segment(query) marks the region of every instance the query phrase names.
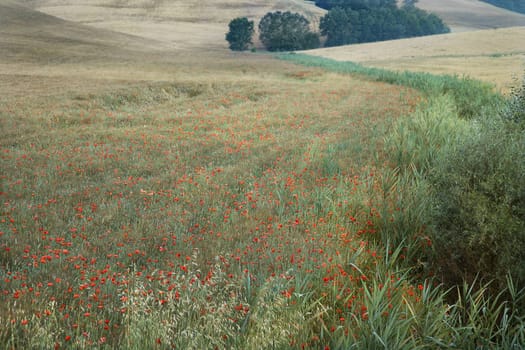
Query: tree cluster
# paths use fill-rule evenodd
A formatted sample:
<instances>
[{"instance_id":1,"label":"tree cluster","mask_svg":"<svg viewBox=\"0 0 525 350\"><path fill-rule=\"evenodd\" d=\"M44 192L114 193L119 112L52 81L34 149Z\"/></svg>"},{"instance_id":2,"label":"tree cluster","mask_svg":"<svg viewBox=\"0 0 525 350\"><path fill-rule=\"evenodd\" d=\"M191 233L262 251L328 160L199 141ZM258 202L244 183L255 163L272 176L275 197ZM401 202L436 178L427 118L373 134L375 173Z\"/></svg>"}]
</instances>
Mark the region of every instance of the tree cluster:
<instances>
[{"instance_id":1,"label":"tree cluster","mask_svg":"<svg viewBox=\"0 0 525 350\"><path fill-rule=\"evenodd\" d=\"M385 7L392 8L397 7L397 3L396 0L316 0L315 3L318 7L328 10L339 7L340 8L351 8L355 10L360 10L365 9Z\"/></svg>"},{"instance_id":2,"label":"tree cluster","mask_svg":"<svg viewBox=\"0 0 525 350\"><path fill-rule=\"evenodd\" d=\"M418 36L446 33L451 31L438 16L426 12L413 6L417 0L404 0L403 6L398 7L396 0L317 0L316 5L330 10L321 19L319 28L320 34L326 37L325 46L332 46L397 39ZM285 51L302 50L320 47L320 40L319 33L310 31L310 23L305 17L297 13L276 11L267 13L259 22L259 39L268 51ZM229 25L230 30L225 36L230 45L230 49L239 51L246 50L252 43L252 38L254 31L254 23L243 17L232 20Z\"/></svg>"},{"instance_id":3,"label":"tree cluster","mask_svg":"<svg viewBox=\"0 0 525 350\"><path fill-rule=\"evenodd\" d=\"M334 7L321 19L320 26L321 35L327 36L325 46L332 46L379 41L446 33L451 31L438 16L429 13L410 5L406 5L400 8L394 5L386 4L387 0L376 0L385 2L385 6L372 6L366 7L362 4L368 0L350 0L354 1L360 1L360 7Z\"/></svg>"},{"instance_id":4,"label":"tree cluster","mask_svg":"<svg viewBox=\"0 0 525 350\"><path fill-rule=\"evenodd\" d=\"M259 30L259 38L268 51L286 51L310 49L319 47L320 43L319 34L311 31L309 21L303 16L298 13L276 11L267 13L260 21L258 28ZM252 44L253 26L253 22L244 17L232 20L229 26L230 30L226 35L226 39L230 44L230 49L240 51L245 50Z\"/></svg>"}]
</instances>

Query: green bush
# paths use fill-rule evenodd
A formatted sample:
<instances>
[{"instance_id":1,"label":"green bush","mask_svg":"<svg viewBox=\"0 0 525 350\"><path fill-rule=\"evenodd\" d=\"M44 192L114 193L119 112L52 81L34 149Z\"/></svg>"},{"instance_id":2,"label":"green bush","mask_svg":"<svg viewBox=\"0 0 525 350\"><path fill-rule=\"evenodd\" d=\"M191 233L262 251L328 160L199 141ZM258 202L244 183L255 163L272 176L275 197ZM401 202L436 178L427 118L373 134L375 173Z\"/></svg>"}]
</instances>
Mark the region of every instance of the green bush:
<instances>
[{"instance_id":1,"label":"green bush","mask_svg":"<svg viewBox=\"0 0 525 350\"><path fill-rule=\"evenodd\" d=\"M432 221L434 229L435 267L446 282L452 284L461 284L463 280L472 281L477 275L486 280L495 280L495 289L505 284L505 276L509 273L514 277L519 286L525 285L525 134L516 129L510 128L505 120L496 117L484 119L476 123L469 135L458 144L448 145L441 153L429 175L433 191L433 208Z\"/></svg>"},{"instance_id":2,"label":"green bush","mask_svg":"<svg viewBox=\"0 0 525 350\"><path fill-rule=\"evenodd\" d=\"M229 31L226 35L226 39L229 43L229 48L234 51L242 51L247 50L252 43L252 37L254 33L254 22L249 20L245 17L240 17L232 20L229 24Z\"/></svg>"},{"instance_id":3,"label":"green bush","mask_svg":"<svg viewBox=\"0 0 525 350\"><path fill-rule=\"evenodd\" d=\"M424 308L420 311L410 305L409 312L395 307L388 312L404 314L395 327L376 317L352 327L358 336L358 348L380 348L394 343L396 348L520 349L525 345L525 143L525 129L516 126L523 109L523 86L517 89L502 109L503 98L492 91L489 86L475 80L418 73L398 73L342 62L297 55L282 55L281 58L312 66L318 66L338 72L363 75L369 79L409 86L422 92L426 98L415 113L399 119L385 140L388 170L382 169L382 178L370 195L382 194L385 199L374 197L374 204L393 202L394 211L378 206L379 215L375 220L378 234L371 244L399 247L404 259L397 259L395 266L412 268L402 279L420 278L432 273L448 292L430 287L423 287ZM366 294L365 305L371 317L383 309L381 292L374 289L377 294ZM417 240L426 237L431 248L418 249ZM420 337L417 342L402 335ZM342 343L334 342L334 347L343 348Z\"/></svg>"}]
</instances>

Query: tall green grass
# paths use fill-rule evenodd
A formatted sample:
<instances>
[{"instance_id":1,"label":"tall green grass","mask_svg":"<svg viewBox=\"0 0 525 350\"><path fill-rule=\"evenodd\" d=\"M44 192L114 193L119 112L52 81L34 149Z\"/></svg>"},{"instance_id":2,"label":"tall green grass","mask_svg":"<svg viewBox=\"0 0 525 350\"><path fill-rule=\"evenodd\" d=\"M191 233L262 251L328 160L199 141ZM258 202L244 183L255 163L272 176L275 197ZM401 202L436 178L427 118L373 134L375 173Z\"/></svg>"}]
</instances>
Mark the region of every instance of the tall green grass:
<instances>
[{"instance_id":1,"label":"tall green grass","mask_svg":"<svg viewBox=\"0 0 525 350\"><path fill-rule=\"evenodd\" d=\"M523 88L519 86L508 100L494 93L489 85L475 80L450 76L436 76L424 73L392 72L381 69L364 67L350 62L340 62L303 55L291 54L278 56L283 59L347 74L355 74L367 79L412 87L424 93L426 99L413 114L400 118L384 141L388 170L383 170L382 185L384 196L395 197L399 210L394 211L389 221L380 226L380 240L402 246L416 238L427 242L430 249L422 249L423 245L408 244L404 247L412 273L410 279L430 275L450 289L449 293L432 291L431 303L451 303L441 320L431 319L433 331L430 337L438 347L469 349L517 349L525 346L524 332L525 320L523 293L525 289L525 176L525 134L522 127ZM367 331L376 337L363 348L388 348L374 328ZM449 329L444 331L442 321ZM402 322L397 330L406 326ZM403 348L403 344L396 344L397 348ZM408 347L417 348L413 342ZM436 337L448 333L448 337Z\"/></svg>"},{"instance_id":2,"label":"tall green grass","mask_svg":"<svg viewBox=\"0 0 525 350\"><path fill-rule=\"evenodd\" d=\"M429 73L413 72L408 71L400 72L391 71L379 68L368 67L349 61L342 62L320 57L316 57L303 54L290 53L277 56L281 59L291 61L303 65L313 67L318 67L339 73L359 75L367 79L413 88L423 93L428 97L433 97L441 95L450 95L453 99L459 115L465 118L472 118L477 116L485 110L493 108L501 103L502 99L500 95L494 92L490 84L466 77L462 77L446 75L434 75Z\"/></svg>"},{"instance_id":3,"label":"tall green grass","mask_svg":"<svg viewBox=\"0 0 525 350\"><path fill-rule=\"evenodd\" d=\"M520 256L505 261L508 235L486 229L481 236L467 218L497 219L492 228L506 222L521 223L521 140L515 121L486 113L503 100L487 91L486 104L476 102L466 109L459 104L469 96L449 89L457 83L474 95L477 82L427 76L377 72L385 81L422 88L425 99L414 110L417 92L400 93L397 87L351 80L345 76L316 74L312 79L303 79L305 74L288 75L276 91L274 78L243 85L260 93L258 99L233 84L219 88L177 84L136 88L49 107L11 106L0 111L8 135L2 143L2 195L6 198L0 220L0 342L5 348L192 349L516 349L524 344L523 288L517 269L506 272L510 260L518 269ZM503 252L495 270L472 268L478 277L458 273L458 282L450 283L448 265L442 263L447 254L469 254L464 245L451 243L458 239L475 243L479 237L494 237L487 247L497 246ZM498 189L495 205L504 216L455 215L452 227L471 228L468 238L447 227L442 202L457 206L449 211L455 213L471 208L462 201L463 193L488 195ZM478 169L474 160L485 158L490 167ZM387 109L377 102L377 93L390 102ZM473 209L483 214L483 200ZM509 277L495 278L495 271Z\"/></svg>"}]
</instances>

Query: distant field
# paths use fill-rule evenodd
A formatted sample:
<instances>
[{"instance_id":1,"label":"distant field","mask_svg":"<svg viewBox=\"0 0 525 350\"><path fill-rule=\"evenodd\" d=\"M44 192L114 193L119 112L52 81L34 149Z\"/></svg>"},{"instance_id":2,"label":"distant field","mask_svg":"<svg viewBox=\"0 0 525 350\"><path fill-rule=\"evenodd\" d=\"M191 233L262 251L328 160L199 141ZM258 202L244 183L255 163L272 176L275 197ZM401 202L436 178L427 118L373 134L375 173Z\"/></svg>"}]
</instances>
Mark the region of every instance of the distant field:
<instances>
[{"instance_id":1,"label":"distant field","mask_svg":"<svg viewBox=\"0 0 525 350\"><path fill-rule=\"evenodd\" d=\"M522 75L524 71L525 47L525 27L514 27L491 30L482 30L391 41L345 46L307 51L308 54L329 58L341 61L353 61L369 66L379 67L396 70L424 71L439 74L465 75L492 83L500 90L507 91Z\"/></svg>"},{"instance_id":2,"label":"distant field","mask_svg":"<svg viewBox=\"0 0 525 350\"><path fill-rule=\"evenodd\" d=\"M438 14L451 28L453 32L458 32L474 30L502 28L506 27L525 26L525 15L499 8L477 0L419 0L416 5L425 10Z\"/></svg>"},{"instance_id":3,"label":"distant field","mask_svg":"<svg viewBox=\"0 0 525 350\"><path fill-rule=\"evenodd\" d=\"M90 0L79 3L54 0L25 0L20 3L43 12L73 22L80 23L99 30L95 40L121 49L118 57L126 57L125 50L135 48L149 55L155 50L160 57L163 50L175 50L178 56L190 56L197 50L207 57L229 55L224 37L229 20L238 16L246 16L256 21L269 11L288 10L306 14L315 29L324 11L314 6L312 2L297 0L260 1L255 4L240 0L222 1L163 1L153 0L103 1ZM450 25L454 33L447 35L326 49L309 53L341 60L350 60L368 65L398 70L427 71L432 73L465 75L491 82L502 91L507 91L523 71L525 32L525 16L498 8L475 0L444 0L440 1L420 0L417 5L423 9L437 13ZM72 30L71 22L64 22L53 27L57 45L64 33L76 33L85 31L85 26ZM87 47L81 45L77 56L80 61L93 55L87 51L81 51ZM40 47L39 55L46 52L46 47ZM12 40L22 40L15 35ZM473 33L457 33L471 30ZM3 3L15 3L3 0ZM9 40L9 36L0 40Z\"/></svg>"},{"instance_id":4,"label":"distant field","mask_svg":"<svg viewBox=\"0 0 525 350\"><path fill-rule=\"evenodd\" d=\"M164 42L169 47L177 49L227 49L227 44L224 39L228 22L235 17L244 16L257 21L269 11L287 10L304 14L311 22L313 28L317 29L320 17L324 15L325 11L314 6L313 2L298 0L288 0L247 2L243 0L216 1L208 0L169 1L151 0L115 0L105 1L89 0L81 2L50 0L23 0L21 3L48 14L79 23L88 24L93 27L112 30ZM475 0L420 0L417 6L440 15L451 27L453 31L460 31L497 28L513 26L525 26L525 16L498 8Z\"/></svg>"},{"instance_id":5,"label":"distant field","mask_svg":"<svg viewBox=\"0 0 525 350\"><path fill-rule=\"evenodd\" d=\"M277 10L299 12L305 15L311 22L314 28L318 28L319 18L326 12L312 4L301 0L283 0L273 1L265 0L254 2L240 0L220 1L207 0L201 1L196 0L182 1L137 0L121 1L103 1L89 0L78 3L63 1L39 0L25 0L24 3L42 12L75 22L86 24L95 27L131 34L162 41L175 49L188 49L203 48L207 50L227 49L227 43L225 39L229 21L236 17L245 16L253 20L258 20L268 12Z\"/></svg>"}]
</instances>

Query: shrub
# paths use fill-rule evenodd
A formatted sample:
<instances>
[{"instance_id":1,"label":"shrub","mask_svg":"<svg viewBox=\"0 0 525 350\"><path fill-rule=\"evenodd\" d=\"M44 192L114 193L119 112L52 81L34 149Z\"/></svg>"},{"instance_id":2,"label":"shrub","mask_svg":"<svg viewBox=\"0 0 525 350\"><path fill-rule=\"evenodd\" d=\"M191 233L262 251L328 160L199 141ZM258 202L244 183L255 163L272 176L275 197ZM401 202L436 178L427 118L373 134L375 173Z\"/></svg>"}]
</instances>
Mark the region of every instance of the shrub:
<instances>
[{"instance_id":1,"label":"shrub","mask_svg":"<svg viewBox=\"0 0 525 350\"><path fill-rule=\"evenodd\" d=\"M432 219L434 228L435 268L439 270L444 280L451 284L460 284L463 280L472 281L478 274L482 279L489 280L495 279L494 288L500 288L505 282L507 271L515 278L518 285L525 285L525 134L515 129L508 128L505 121L500 118L487 119L480 122L461 143L449 145L441 152L430 174L429 178L434 189L433 194L434 205Z\"/></svg>"}]
</instances>

